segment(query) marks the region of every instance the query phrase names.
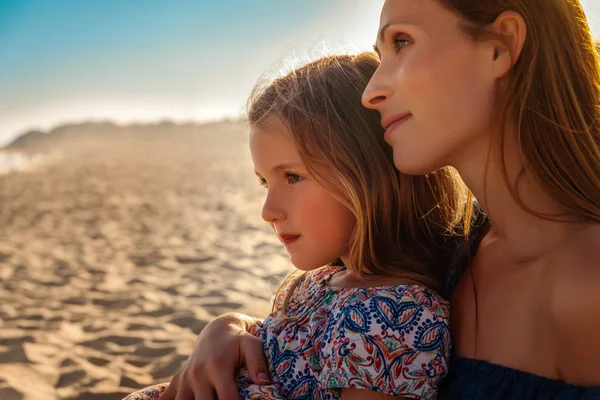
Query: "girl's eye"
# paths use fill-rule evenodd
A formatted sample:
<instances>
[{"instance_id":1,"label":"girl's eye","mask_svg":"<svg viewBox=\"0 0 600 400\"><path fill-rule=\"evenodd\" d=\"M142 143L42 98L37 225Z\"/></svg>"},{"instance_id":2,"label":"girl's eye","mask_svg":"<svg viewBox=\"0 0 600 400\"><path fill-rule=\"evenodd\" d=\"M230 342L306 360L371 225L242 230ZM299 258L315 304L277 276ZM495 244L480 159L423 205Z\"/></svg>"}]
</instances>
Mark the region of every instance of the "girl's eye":
<instances>
[{"instance_id":1,"label":"girl's eye","mask_svg":"<svg viewBox=\"0 0 600 400\"><path fill-rule=\"evenodd\" d=\"M403 34L401 34L394 37L393 42L396 51L398 51L410 44L410 40Z\"/></svg>"},{"instance_id":2,"label":"girl's eye","mask_svg":"<svg viewBox=\"0 0 600 400\"><path fill-rule=\"evenodd\" d=\"M264 188L268 188L268 186L267 181L263 178L259 178L259 185Z\"/></svg>"},{"instance_id":3,"label":"girl's eye","mask_svg":"<svg viewBox=\"0 0 600 400\"><path fill-rule=\"evenodd\" d=\"M296 174L287 172L285 175L286 179L288 184L294 184L299 182L303 180L304 178Z\"/></svg>"}]
</instances>

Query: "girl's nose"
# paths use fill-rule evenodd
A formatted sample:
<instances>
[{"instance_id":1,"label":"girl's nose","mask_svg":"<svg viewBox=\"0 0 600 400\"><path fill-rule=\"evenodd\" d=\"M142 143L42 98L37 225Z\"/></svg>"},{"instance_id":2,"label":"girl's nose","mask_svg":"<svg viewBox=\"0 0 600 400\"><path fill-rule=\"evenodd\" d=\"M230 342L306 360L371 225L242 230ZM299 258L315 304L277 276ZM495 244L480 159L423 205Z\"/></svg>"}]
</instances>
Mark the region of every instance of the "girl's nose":
<instances>
[{"instance_id":1,"label":"girl's nose","mask_svg":"<svg viewBox=\"0 0 600 400\"><path fill-rule=\"evenodd\" d=\"M261 214L262 217L266 222L271 223L280 222L285 219L286 215L285 209L281 206L275 197L274 193L269 193L264 203Z\"/></svg>"}]
</instances>

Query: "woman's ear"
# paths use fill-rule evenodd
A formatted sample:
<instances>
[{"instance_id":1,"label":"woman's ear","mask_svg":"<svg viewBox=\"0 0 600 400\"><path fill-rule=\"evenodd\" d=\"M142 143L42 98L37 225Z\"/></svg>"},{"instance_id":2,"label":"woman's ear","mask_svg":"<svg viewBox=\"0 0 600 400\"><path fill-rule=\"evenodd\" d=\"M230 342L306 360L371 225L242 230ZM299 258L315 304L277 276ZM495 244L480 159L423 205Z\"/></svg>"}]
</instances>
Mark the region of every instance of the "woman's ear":
<instances>
[{"instance_id":1,"label":"woman's ear","mask_svg":"<svg viewBox=\"0 0 600 400\"><path fill-rule=\"evenodd\" d=\"M494 22L487 26L487 30L495 37L491 40L493 53L491 55L493 63L493 70L498 79L507 75L520 57L526 39L527 29L526 23L520 14L512 11L505 11L498 16Z\"/></svg>"}]
</instances>

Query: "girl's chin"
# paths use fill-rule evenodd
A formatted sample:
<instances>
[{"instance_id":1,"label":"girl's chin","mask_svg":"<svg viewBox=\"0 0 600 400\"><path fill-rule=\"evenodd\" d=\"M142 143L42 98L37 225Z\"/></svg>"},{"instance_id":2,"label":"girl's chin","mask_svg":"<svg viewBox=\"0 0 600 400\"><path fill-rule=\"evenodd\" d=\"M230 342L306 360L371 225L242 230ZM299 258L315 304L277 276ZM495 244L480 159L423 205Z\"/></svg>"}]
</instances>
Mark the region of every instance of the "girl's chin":
<instances>
[{"instance_id":1,"label":"girl's chin","mask_svg":"<svg viewBox=\"0 0 600 400\"><path fill-rule=\"evenodd\" d=\"M307 272L314 270L319 268L321 266L315 266L297 265L293 263L292 263L296 269Z\"/></svg>"},{"instance_id":2,"label":"girl's chin","mask_svg":"<svg viewBox=\"0 0 600 400\"><path fill-rule=\"evenodd\" d=\"M306 272L315 270L327 264L328 263L319 264L296 261L292 258L292 263L295 268L302 271L306 271Z\"/></svg>"}]
</instances>

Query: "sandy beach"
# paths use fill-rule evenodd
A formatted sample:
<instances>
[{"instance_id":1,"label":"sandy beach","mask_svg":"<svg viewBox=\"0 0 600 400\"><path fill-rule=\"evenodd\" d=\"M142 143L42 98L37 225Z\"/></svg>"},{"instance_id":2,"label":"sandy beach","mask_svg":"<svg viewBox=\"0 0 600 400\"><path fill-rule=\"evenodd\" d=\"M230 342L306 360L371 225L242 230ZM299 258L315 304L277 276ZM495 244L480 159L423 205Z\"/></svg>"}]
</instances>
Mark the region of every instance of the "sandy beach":
<instances>
[{"instance_id":1,"label":"sandy beach","mask_svg":"<svg viewBox=\"0 0 600 400\"><path fill-rule=\"evenodd\" d=\"M169 124L131 129L103 127L92 134L56 135L43 142L44 151L52 151L53 158L30 169L0 175L0 400L42 400L67 399L114 400L147 385L168 381L191 352L196 336L212 317L231 310L261 316L268 314L270 298L280 277L289 269L289 262L276 238L259 216L264 193L252 171L245 122L226 122L202 126L178 126ZM40 150L29 142L24 151Z\"/></svg>"}]
</instances>

